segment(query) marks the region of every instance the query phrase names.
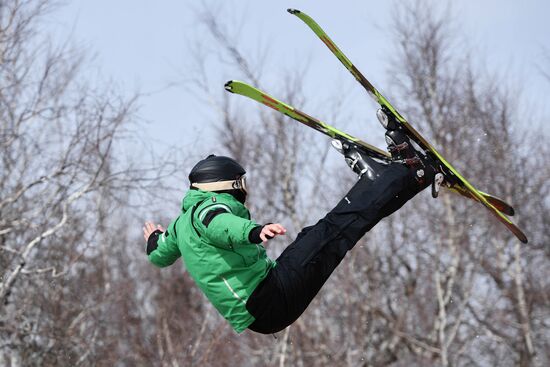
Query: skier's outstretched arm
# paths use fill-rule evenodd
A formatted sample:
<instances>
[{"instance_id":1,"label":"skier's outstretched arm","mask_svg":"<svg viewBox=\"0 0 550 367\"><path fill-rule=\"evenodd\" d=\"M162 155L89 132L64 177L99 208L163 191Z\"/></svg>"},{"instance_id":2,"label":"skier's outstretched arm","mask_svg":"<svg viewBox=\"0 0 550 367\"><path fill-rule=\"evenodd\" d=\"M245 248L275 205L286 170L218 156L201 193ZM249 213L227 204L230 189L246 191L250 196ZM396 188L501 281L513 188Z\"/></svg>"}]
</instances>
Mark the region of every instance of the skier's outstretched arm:
<instances>
[{"instance_id":1,"label":"skier's outstretched arm","mask_svg":"<svg viewBox=\"0 0 550 367\"><path fill-rule=\"evenodd\" d=\"M175 239L173 235L174 231L169 229L175 224L171 223L166 232L162 226L157 224L156 226L151 222L145 222L143 229L144 237L147 244L146 246L146 250L149 260L155 265L159 267L165 267L174 263L181 255Z\"/></svg>"},{"instance_id":2,"label":"skier's outstretched arm","mask_svg":"<svg viewBox=\"0 0 550 367\"><path fill-rule=\"evenodd\" d=\"M245 219L226 211L218 212L213 216L206 215L199 225L203 234L215 245L224 248L230 248L235 245L257 244L268 240L278 235L282 235L286 233L286 229L280 224L273 224L259 225L251 220Z\"/></svg>"}]
</instances>

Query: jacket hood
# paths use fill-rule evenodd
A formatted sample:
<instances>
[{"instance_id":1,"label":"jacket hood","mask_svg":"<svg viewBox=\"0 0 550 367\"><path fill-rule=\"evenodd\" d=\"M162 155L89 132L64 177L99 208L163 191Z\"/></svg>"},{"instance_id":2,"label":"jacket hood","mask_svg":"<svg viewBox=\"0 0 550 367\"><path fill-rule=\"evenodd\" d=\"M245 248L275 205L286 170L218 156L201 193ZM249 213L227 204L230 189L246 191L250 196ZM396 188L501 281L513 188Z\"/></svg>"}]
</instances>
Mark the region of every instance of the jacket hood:
<instances>
[{"instance_id":1,"label":"jacket hood","mask_svg":"<svg viewBox=\"0 0 550 367\"><path fill-rule=\"evenodd\" d=\"M196 204L200 202L210 198L215 195L215 193L206 191L190 189L183 198L182 203L182 211L185 212L191 208Z\"/></svg>"}]
</instances>

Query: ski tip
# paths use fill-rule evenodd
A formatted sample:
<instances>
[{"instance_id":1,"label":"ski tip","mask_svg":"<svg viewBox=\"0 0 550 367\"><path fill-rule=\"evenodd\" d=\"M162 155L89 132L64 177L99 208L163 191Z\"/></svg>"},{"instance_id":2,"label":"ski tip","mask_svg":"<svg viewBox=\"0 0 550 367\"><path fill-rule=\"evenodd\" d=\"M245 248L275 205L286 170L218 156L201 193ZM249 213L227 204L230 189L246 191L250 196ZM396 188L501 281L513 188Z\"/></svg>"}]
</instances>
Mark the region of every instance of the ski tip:
<instances>
[{"instance_id":1,"label":"ski tip","mask_svg":"<svg viewBox=\"0 0 550 367\"><path fill-rule=\"evenodd\" d=\"M507 218L504 215L503 217L510 223L506 224L505 222L505 224L508 228L522 243L527 244L528 242L527 236L524 233L518 226L513 223Z\"/></svg>"},{"instance_id":2,"label":"ski tip","mask_svg":"<svg viewBox=\"0 0 550 367\"><path fill-rule=\"evenodd\" d=\"M499 205L499 203L492 202L488 200L495 208L504 214L511 217L515 215L515 211L514 208L506 204L507 205Z\"/></svg>"},{"instance_id":3,"label":"ski tip","mask_svg":"<svg viewBox=\"0 0 550 367\"><path fill-rule=\"evenodd\" d=\"M528 242L528 240L526 236L518 227L514 226L513 227L515 228L510 228L514 234L522 243L527 244Z\"/></svg>"},{"instance_id":4,"label":"ski tip","mask_svg":"<svg viewBox=\"0 0 550 367\"><path fill-rule=\"evenodd\" d=\"M485 196L486 199L498 210L504 214L508 216L513 216L515 215L515 211L513 207L499 199L494 197L489 197Z\"/></svg>"},{"instance_id":5,"label":"ski tip","mask_svg":"<svg viewBox=\"0 0 550 367\"><path fill-rule=\"evenodd\" d=\"M287 11L288 12L291 14L297 14L301 13L300 11L296 9L288 8Z\"/></svg>"},{"instance_id":6,"label":"ski tip","mask_svg":"<svg viewBox=\"0 0 550 367\"><path fill-rule=\"evenodd\" d=\"M233 87L232 83L233 85L233 80L229 80L231 81L226 82L224 86L225 90L229 91L229 92L233 93Z\"/></svg>"}]
</instances>

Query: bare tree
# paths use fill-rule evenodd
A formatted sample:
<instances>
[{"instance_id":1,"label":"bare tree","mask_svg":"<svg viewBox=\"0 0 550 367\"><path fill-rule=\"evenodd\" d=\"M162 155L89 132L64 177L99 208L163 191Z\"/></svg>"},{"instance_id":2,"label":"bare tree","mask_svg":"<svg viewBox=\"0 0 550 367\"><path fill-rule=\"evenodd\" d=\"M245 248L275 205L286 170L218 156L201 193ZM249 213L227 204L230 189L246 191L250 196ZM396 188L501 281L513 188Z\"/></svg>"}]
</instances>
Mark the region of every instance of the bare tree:
<instances>
[{"instance_id":1,"label":"bare tree","mask_svg":"<svg viewBox=\"0 0 550 367\"><path fill-rule=\"evenodd\" d=\"M472 58L453 56L458 44L447 19L452 18L428 9L424 2L417 2L395 17L395 26L398 48L397 59L392 69L403 71L395 74L400 91L397 105L435 144L477 187L497 193L520 208L519 222L531 235L531 243L523 247L477 205L446 195L436 202L422 203L416 201L414 208L409 205L400 214L408 218L406 224L393 226L387 242L396 242L395 251L387 258L388 264L395 262L395 275L404 274L401 297L403 306L392 305L395 295L388 296L386 307L379 308L400 342L393 344L396 361L407 364L468 365L544 365L548 359L543 342L536 345L533 336L544 331L545 317L540 314L548 302L537 297L546 287L544 279L535 274L528 276L535 264L548 266L548 258L543 255L547 239L538 237L549 205L538 200L539 195L525 195L525 189L534 184L541 188L544 197L548 189L542 182L548 181L548 170L530 154L525 143L531 137L519 127L517 91L506 90L495 73L492 77L474 71ZM408 219L419 214L431 222ZM412 242L415 251L406 250ZM394 240L396 233L402 234Z\"/></svg>"},{"instance_id":2,"label":"bare tree","mask_svg":"<svg viewBox=\"0 0 550 367\"><path fill-rule=\"evenodd\" d=\"M396 58L392 71L396 97L391 100L475 186L505 198L516 206L519 223L527 232L531 242L523 247L478 205L448 193L433 201L424 193L368 233L337 270L300 320L275 337L246 332L238 337L221 318L182 269L154 269L146 261L135 234L122 230L135 222L129 210L135 188L141 188L152 178L146 169L119 159L118 144L128 137L135 110L135 97L125 98L106 87L83 80L84 54L67 46L57 48L35 30L42 16L51 9L50 1L0 1L0 148L2 152L0 171L0 365L89 365L232 366L236 365L357 366L543 366L549 363L548 235L549 189L548 146L536 144L542 132L530 133L520 124L521 101L515 91L504 88L501 76L480 74L466 48L458 55L455 34L446 17L419 1L395 16ZM200 91L200 96L216 114L216 149L241 161L254 179L249 203L254 219L260 223L277 220L290 224L287 237L270 243L269 254L275 258L303 226L311 224L332 206L355 178L342 162L333 166L326 138L272 111L222 91L225 80L241 78L302 109L320 110L338 127L345 118L338 103L316 109L303 92L307 64L294 73L280 73L284 86L269 83L263 72L267 53L250 56L234 31L212 9L202 8L197 15L202 29L201 44L192 50L197 62L187 81ZM224 77L214 84L206 67L211 56L225 61ZM147 209L169 219L169 214L152 204ZM186 166L200 158L197 154L177 166Z\"/></svg>"},{"instance_id":3,"label":"bare tree","mask_svg":"<svg viewBox=\"0 0 550 367\"><path fill-rule=\"evenodd\" d=\"M90 81L83 73L87 64L85 53L67 44L59 46L40 30L44 16L55 10L55 4L48 0L36 1L0 0L0 301L0 364L12 366L25 365L90 365L99 360L119 361L130 346L130 338L122 339L120 333L134 323L134 346L140 341L137 311L138 283L132 279L136 270L131 270L126 243L128 237L112 223L124 224L129 218L121 219L130 207L132 190L145 187L159 174L142 162L136 164L129 162L119 149L119 143L132 136L136 96L123 97L106 83Z\"/></svg>"}]
</instances>

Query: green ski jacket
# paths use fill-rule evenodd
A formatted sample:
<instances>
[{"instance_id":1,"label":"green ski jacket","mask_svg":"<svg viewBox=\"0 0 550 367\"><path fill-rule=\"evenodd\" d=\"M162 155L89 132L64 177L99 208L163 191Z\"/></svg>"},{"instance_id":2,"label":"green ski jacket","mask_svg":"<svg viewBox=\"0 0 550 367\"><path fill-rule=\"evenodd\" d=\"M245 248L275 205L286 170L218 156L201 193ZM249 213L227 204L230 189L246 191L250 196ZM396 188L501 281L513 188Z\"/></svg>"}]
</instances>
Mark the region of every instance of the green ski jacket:
<instances>
[{"instance_id":1,"label":"green ski jacket","mask_svg":"<svg viewBox=\"0 0 550 367\"><path fill-rule=\"evenodd\" d=\"M261 244L255 244L249 241L250 232L259 225L251 220L249 211L230 194L210 192L198 190L189 190L183 200L181 213L158 238L156 249L149 253L148 258L155 265L161 267L170 266L182 255L187 270L198 286L215 307L238 333L242 332L254 321L254 317L248 312L245 306L249 297L256 287L267 275L276 262L267 257L265 249Z\"/></svg>"}]
</instances>

